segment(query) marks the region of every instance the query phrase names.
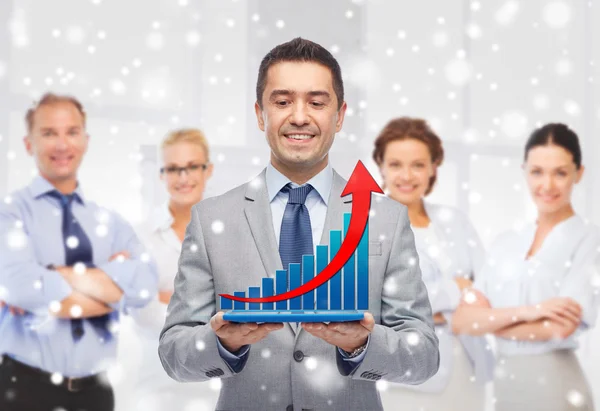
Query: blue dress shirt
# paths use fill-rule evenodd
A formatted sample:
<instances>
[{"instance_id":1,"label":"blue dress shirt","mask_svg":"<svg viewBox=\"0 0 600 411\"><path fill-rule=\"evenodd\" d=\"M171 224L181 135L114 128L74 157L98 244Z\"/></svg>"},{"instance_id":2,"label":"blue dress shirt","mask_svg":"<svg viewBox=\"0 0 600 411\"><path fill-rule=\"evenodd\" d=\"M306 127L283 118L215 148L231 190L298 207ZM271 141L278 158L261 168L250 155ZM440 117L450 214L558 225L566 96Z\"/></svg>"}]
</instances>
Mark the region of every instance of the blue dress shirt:
<instances>
[{"instance_id":1,"label":"blue dress shirt","mask_svg":"<svg viewBox=\"0 0 600 411\"><path fill-rule=\"evenodd\" d=\"M49 307L55 305L69 296L74 291L58 272L44 268L49 265L65 266L65 253L61 231L62 211L58 200L45 194L55 188L46 180L38 175L27 187L8 196L0 207L0 300L26 311L25 315L11 315L7 306L0 310L0 352L28 365L53 373L59 373L66 377L80 377L94 374L106 369L116 357L117 337L105 342L88 321L83 321L84 335L77 343L72 340L70 319L57 318L51 314ZM157 292L158 277L155 265L137 238L131 226L116 214L86 200L78 186L76 192L82 201L73 202L73 213L90 240L93 249L94 265L108 275L124 291L120 302L110 305L116 310L112 318L118 318L118 313L129 308L145 306ZM108 261L111 256L124 250L130 253L130 259Z\"/></svg>"},{"instance_id":2,"label":"blue dress shirt","mask_svg":"<svg viewBox=\"0 0 600 411\"><path fill-rule=\"evenodd\" d=\"M329 163L323 170L306 183L312 185L313 189L307 196L305 203L310 215L314 251L316 254L316 247L320 242L325 222L328 202L333 182L333 171ZM278 244L283 217L288 200L289 194L280 190L290 182L293 188L298 188L298 184L292 182L269 163L266 170L266 182L270 203L273 221L273 226ZM228 364L234 372L239 372L245 363L246 357L250 349L249 345L242 347L239 352L235 355L226 350L217 339L219 352L221 356ZM346 371L350 374L355 368L359 366L366 354L366 350L354 358L350 358L338 347L338 352L348 366ZM370 337L367 342L367 349Z\"/></svg>"}]
</instances>

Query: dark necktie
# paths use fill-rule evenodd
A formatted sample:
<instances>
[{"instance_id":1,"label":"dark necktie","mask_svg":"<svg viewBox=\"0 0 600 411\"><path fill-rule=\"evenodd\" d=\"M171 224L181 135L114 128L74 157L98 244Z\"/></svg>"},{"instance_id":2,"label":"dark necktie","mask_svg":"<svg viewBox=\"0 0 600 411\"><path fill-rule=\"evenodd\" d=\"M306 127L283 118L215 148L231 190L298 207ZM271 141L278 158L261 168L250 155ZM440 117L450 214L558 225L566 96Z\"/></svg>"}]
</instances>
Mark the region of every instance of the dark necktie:
<instances>
[{"instance_id":1,"label":"dark necktie","mask_svg":"<svg viewBox=\"0 0 600 411\"><path fill-rule=\"evenodd\" d=\"M285 210L281 226L279 248L283 269L289 270L289 263L302 263L302 255L313 255L313 250L312 231L309 213L305 203L307 196L313 188L311 185L306 185L296 188L291 188L291 184L287 184L280 192L289 192L289 198Z\"/></svg>"},{"instance_id":2,"label":"dark necktie","mask_svg":"<svg viewBox=\"0 0 600 411\"><path fill-rule=\"evenodd\" d=\"M48 196L58 199L61 205L63 214L62 223L63 244L65 251L65 265L72 267L77 263L82 263L88 268L93 268L93 251L91 243L88 237L72 213L72 203L78 194L64 195L55 190L48 192ZM111 340L112 335L108 327L108 323L110 319L110 314L97 317L91 317L87 319L105 341ZM83 323L83 319L73 318L71 322L72 335L75 342L78 342L84 334Z\"/></svg>"}]
</instances>

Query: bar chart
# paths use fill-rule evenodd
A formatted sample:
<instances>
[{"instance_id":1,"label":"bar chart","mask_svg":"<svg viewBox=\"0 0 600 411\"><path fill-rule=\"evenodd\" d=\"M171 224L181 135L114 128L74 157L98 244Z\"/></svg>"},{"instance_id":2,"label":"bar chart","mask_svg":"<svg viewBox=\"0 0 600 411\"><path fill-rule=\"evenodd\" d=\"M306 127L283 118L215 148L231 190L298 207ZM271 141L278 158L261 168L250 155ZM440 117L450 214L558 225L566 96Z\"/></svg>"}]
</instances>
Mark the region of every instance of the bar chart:
<instances>
[{"instance_id":1,"label":"bar chart","mask_svg":"<svg viewBox=\"0 0 600 411\"><path fill-rule=\"evenodd\" d=\"M225 312L223 319L234 322L336 322L361 320L369 306L369 270L368 266L369 244L369 226L367 218L362 236L353 253L340 270L335 273L328 281L296 297L280 301L264 303L235 301L223 296L220 297L220 309ZM329 245L316 245L316 255L302 255L302 263L291 263L287 270L277 270L272 277L262 278L260 286L249 287L247 291L234 291L233 296L254 299L279 295L298 288L312 280L327 267L337 254L350 227L351 213L344 213L343 218L343 230L330 230L329 235Z\"/></svg>"}]
</instances>

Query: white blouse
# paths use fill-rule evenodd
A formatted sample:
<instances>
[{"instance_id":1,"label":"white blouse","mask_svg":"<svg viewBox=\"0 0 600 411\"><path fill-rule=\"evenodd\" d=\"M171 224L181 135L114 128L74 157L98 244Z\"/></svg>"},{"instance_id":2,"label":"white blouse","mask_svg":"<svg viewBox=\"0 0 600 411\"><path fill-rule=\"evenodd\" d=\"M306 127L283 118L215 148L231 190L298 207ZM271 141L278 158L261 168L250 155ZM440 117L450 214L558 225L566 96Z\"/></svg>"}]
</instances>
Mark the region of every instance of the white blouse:
<instances>
[{"instance_id":1,"label":"white blouse","mask_svg":"<svg viewBox=\"0 0 600 411\"><path fill-rule=\"evenodd\" d=\"M168 306L160 301L156 295L150 304L141 309L137 309L131 313L133 320L133 332L138 338L141 350L141 363L136 365L136 388L145 390L168 389L172 387L178 387L180 384L170 379L162 367L158 354L158 346L160 333L164 325ZM163 205L154 210L148 221L137 229L140 238L155 260L158 268L159 278L159 291L174 291L174 281L178 268L178 262L182 245L172 227L173 219L168 209L168 204ZM189 384L190 391L195 390L194 398L201 394L203 389L208 391L208 386L203 384L200 389L198 384Z\"/></svg>"},{"instance_id":2,"label":"white blouse","mask_svg":"<svg viewBox=\"0 0 600 411\"><path fill-rule=\"evenodd\" d=\"M530 224L517 231L510 231L499 236L492 246L481 274L476 280L475 287L486 295L493 307L512 307L524 305L533 305L554 297L570 297L579 303L583 310L582 324L579 330L568 338L545 341L520 341L498 338L498 352L505 355L520 355L539 354L559 349L573 349L578 347L578 337L581 331L595 324L600 288L600 230L594 225L587 223L580 217L575 215L556 225L546 237L541 247L533 257L525 259L535 237L536 225Z\"/></svg>"},{"instance_id":3,"label":"white blouse","mask_svg":"<svg viewBox=\"0 0 600 411\"><path fill-rule=\"evenodd\" d=\"M476 275L484 259L484 251L476 231L466 216L455 208L425 203L426 211L431 221L429 226L425 228L412 227L423 280L427 288L433 313L442 313L449 324L435 326L439 340L440 356L440 368L437 374L426 382L417 386L405 386L408 388L426 392L440 392L444 390L450 379L452 372L456 337L452 334L450 325L453 313L460 302L461 292L454 278L467 276L472 277ZM493 354L485 339L480 337L460 336L459 339L465 349L467 355L475 368L473 373L479 381L486 382L492 378Z\"/></svg>"}]
</instances>

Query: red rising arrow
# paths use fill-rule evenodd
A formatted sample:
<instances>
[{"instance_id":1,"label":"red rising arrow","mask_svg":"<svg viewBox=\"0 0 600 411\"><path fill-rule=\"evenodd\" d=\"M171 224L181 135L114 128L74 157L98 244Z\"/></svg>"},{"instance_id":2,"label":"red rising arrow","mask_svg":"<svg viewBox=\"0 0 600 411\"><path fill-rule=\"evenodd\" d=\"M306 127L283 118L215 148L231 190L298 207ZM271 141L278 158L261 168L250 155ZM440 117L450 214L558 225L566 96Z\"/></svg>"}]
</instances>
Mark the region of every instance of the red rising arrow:
<instances>
[{"instance_id":1,"label":"red rising arrow","mask_svg":"<svg viewBox=\"0 0 600 411\"><path fill-rule=\"evenodd\" d=\"M268 303L292 299L314 290L328 281L340 270L353 254L357 247L364 232L368 220L371 201L371 192L383 194L382 190L365 167L359 160L350 178L341 195L343 197L349 194L353 194L351 218L346 236L338 252L326 267L314 278L297 288L275 296L256 298L237 297L229 294L220 294L220 296L234 301L254 303Z\"/></svg>"}]
</instances>

